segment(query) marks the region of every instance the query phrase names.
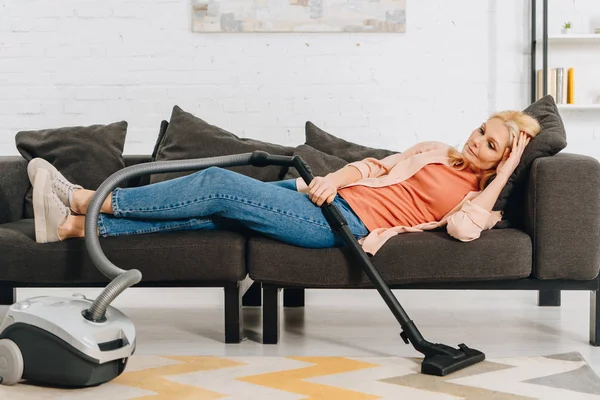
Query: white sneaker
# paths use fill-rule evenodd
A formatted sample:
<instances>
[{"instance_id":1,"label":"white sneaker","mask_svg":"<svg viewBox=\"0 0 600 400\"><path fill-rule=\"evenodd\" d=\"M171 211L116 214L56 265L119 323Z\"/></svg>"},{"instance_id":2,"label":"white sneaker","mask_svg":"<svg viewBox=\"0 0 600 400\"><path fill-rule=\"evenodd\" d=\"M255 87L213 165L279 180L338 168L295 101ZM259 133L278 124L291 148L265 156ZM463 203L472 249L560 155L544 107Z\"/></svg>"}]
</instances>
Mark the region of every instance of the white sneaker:
<instances>
[{"instance_id":1,"label":"white sneaker","mask_svg":"<svg viewBox=\"0 0 600 400\"><path fill-rule=\"evenodd\" d=\"M40 170L46 170L50 176L52 188L64 205L70 208L72 212L75 212L71 206L72 202L72 194L77 189L82 189L82 186L73 184L66 179L52 164L41 158L33 158L28 165L27 170L30 181L33 187L35 181L37 172Z\"/></svg>"},{"instance_id":2,"label":"white sneaker","mask_svg":"<svg viewBox=\"0 0 600 400\"><path fill-rule=\"evenodd\" d=\"M61 200L52 188L52 181L50 177L50 173L44 169L39 169L35 175L35 180L33 186L33 205L36 243L47 243L60 241L58 230L59 226L65 222L71 213L69 208L63 204Z\"/></svg>"}]
</instances>

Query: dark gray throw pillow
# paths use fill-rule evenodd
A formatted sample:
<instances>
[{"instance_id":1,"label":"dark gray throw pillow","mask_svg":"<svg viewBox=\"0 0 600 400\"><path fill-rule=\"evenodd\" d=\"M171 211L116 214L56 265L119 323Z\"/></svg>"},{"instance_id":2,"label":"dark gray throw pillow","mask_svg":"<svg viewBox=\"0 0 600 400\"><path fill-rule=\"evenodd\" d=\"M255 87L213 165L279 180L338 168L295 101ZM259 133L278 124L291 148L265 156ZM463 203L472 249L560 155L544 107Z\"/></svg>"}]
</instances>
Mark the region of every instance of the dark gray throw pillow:
<instances>
[{"instance_id":1,"label":"dark gray throw pillow","mask_svg":"<svg viewBox=\"0 0 600 400\"><path fill-rule=\"evenodd\" d=\"M308 120L305 125L305 133L306 137L305 144L325 153L338 157L348 162L353 162L362 160L369 157L378 159L382 159L390 155L399 153L399 151L394 151L387 149L378 149L365 146L344 140L324 131Z\"/></svg>"},{"instance_id":2,"label":"dark gray throw pillow","mask_svg":"<svg viewBox=\"0 0 600 400\"><path fill-rule=\"evenodd\" d=\"M151 161L155 161L157 156L158 151L161 145L169 125L169 121L163 120L160 125L159 132L151 157Z\"/></svg>"},{"instance_id":3,"label":"dark gray throw pillow","mask_svg":"<svg viewBox=\"0 0 600 400\"><path fill-rule=\"evenodd\" d=\"M159 145L156 156L156 161L206 158L210 157L246 153L250 153L255 150L262 150L274 155L282 155L291 156L294 148L247 138L240 138L232 133L211 124L183 110L179 106L174 106L170 120L164 136ZM288 169L278 166L256 167L249 165L245 166L227 167L228 169L265 182L280 180L286 173ZM151 183L159 182L190 174L195 171L185 171L181 172L151 175Z\"/></svg>"},{"instance_id":4,"label":"dark gray throw pillow","mask_svg":"<svg viewBox=\"0 0 600 400\"><path fill-rule=\"evenodd\" d=\"M87 189L94 190L112 174L125 167L123 152L128 125L126 121L121 121L106 125L79 126L31 131L20 131L15 135L16 146L20 154L28 161L34 158L43 158L55 167L70 181ZM25 218L33 218L32 197L32 187L26 195L24 214Z\"/></svg>"},{"instance_id":5,"label":"dark gray throw pillow","mask_svg":"<svg viewBox=\"0 0 600 400\"><path fill-rule=\"evenodd\" d=\"M308 164L311 169L314 176L324 176L329 173L334 172L344 167L348 162L340 158L320 151L308 145L304 144L296 147L293 152L294 156L298 155ZM296 168L290 167L287 173L284 177L284 179L295 179L300 176Z\"/></svg>"},{"instance_id":6,"label":"dark gray throw pillow","mask_svg":"<svg viewBox=\"0 0 600 400\"><path fill-rule=\"evenodd\" d=\"M550 95L546 95L522 110L538 120L541 126L541 131L536 137L532 139L524 151L520 162L500 194L493 209L505 212L502 220L494 228L504 228L511 227L522 228L524 223L524 207L526 184L532 164L536 158L551 156L557 154L567 146L566 133L563 122L553 97Z\"/></svg>"}]
</instances>

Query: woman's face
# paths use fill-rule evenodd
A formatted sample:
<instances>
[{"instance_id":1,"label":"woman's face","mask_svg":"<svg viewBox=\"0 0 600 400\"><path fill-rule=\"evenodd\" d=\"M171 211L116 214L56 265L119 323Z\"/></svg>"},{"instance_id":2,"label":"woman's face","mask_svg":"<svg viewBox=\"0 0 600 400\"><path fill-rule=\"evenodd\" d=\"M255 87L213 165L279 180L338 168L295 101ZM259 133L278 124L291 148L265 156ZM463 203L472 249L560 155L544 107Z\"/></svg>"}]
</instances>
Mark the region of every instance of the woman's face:
<instances>
[{"instance_id":1,"label":"woman's face","mask_svg":"<svg viewBox=\"0 0 600 400\"><path fill-rule=\"evenodd\" d=\"M501 120L493 118L489 120L473 131L464 146L461 154L470 165L471 169L477 172L481 172L495 168L502 159L504 154L508 147L510 134L508 129Z\"/></svg>"}]
</instances>

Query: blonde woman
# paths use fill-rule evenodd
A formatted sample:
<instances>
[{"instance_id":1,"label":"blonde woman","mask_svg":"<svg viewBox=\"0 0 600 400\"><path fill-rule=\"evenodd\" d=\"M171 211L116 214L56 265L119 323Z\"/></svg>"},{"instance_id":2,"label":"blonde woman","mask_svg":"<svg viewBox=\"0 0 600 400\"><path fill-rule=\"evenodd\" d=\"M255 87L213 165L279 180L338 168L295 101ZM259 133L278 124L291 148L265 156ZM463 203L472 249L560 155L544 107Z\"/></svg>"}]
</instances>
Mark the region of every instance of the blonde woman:
<instances>
[{"instance_id":1,"label":"blonde woman","mask_svg":"<svg viewBox=\"0 0 600 400\"><path fill-rule=\"evenodd\" d=\"M308 188L302 179L273 182L263 182L225 169L213 167L171 180L135 188L116 188L104 201L98 223L100 235L105 237L182 230L209 229L228 229L239 224L283 242L307 248L323 248L343 245L343 241L333 232L319 208L324 202L336 204L346 219L349 227L366 252L373 254L391 237L401 232L417 232L446 226L449 234L460 241L470 241L478 238L482 230L491 229L502 217L492 209L502 189L519 163L525 147L540 132L540 125L533 117L518 111L504 111L493 115L471 133L461 151L441 142L421 142L401 153L379 160L372 158L350 163L336 172L314 179ZM39 158L31 161L27 169L34 189L33 200L37 242L43 243L83 237L86 210L95 192L70 183L48 162Z\"/></svg>"}]
</instances>

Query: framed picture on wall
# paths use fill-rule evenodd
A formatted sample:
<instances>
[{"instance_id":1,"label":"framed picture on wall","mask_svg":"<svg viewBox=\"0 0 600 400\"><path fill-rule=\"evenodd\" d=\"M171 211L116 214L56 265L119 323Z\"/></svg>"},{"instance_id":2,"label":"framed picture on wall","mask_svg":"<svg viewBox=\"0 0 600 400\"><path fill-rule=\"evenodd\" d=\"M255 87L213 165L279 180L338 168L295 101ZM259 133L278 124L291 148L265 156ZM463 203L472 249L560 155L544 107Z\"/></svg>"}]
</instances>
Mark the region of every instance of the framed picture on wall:
<instances>
[{"instance_id":1,"label":"framed picture on wall","mask_svg":"<svg viewBox=\"0 0 600 400\"><path fill-rule=\"evenodd\" d=\"M192 0L192 32L357 32L404 33L406 29L406 0Z\"/></svg>"}]
</instances>

